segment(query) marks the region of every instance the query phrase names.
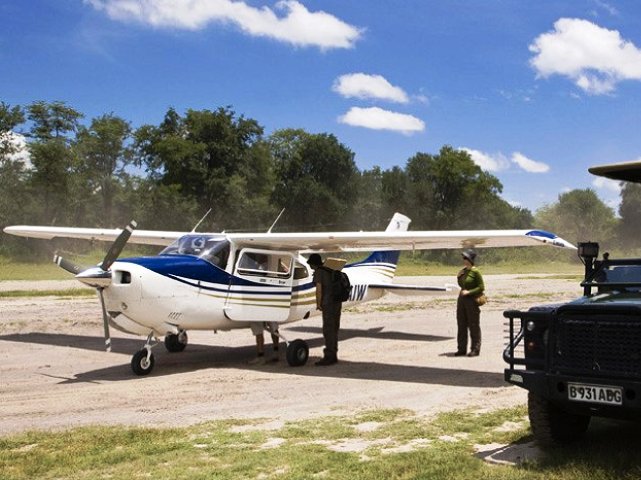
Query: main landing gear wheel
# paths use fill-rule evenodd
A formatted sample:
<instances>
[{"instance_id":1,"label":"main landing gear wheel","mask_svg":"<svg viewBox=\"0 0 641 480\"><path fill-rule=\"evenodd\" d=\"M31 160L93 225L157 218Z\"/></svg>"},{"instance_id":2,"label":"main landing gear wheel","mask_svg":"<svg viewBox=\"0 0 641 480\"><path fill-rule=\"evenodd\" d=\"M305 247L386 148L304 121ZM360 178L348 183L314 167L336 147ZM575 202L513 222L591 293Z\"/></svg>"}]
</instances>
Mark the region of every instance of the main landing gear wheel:
<instances>
[{"instance_id":1,"label":"main landing gear wheel","mask_svg":"<svg viewBox=\"0 0 641 480\"><path fill-rule=\"evenodd\" d=\"M132 358L131 365L133 371L136 375L143 376L149 374L153 368L154 364L154 357L152 353L150 353L148 358L148 351L145 347L134 354Z\"/></svg>"},{"instance_id":2,"label":"main landing gear wheel","mask_svg":"<svg viewBox=\"0 0 641 480\"><path fill-rule=\"evenodd\" d=\"M186 332L182 332L178 334L169 334L165 336L164 343L167 351L172 352L182 352L186 348L188 341L188 337Z\"/></svg>"},{"instance_id":3,"label":"main landing gear wheel","mask_svg":"<svg viewBox=\"0 0 641 480\"><path fill-rule=\"evenodd\" d=\"M289 343L287 347L286 354L286 358L289 365L293 367L299 366L303 366L307 362L309 355L309 349L307 344L304 340L298 339Z\"/></svg>"}]
</instances>

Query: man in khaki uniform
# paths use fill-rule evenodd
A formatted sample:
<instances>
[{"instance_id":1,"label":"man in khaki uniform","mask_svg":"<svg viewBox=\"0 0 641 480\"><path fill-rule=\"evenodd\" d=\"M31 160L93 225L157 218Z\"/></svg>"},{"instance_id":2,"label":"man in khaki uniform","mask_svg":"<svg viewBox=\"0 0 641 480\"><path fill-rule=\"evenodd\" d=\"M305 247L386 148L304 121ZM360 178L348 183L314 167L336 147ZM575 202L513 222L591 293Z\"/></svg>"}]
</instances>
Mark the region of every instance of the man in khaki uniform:
<instances>
[{"instance_id":1,"label":"man in khaki uniform","mask_svg":"<svg viewBox=\"0 0 641 480\"><path fill-rule=\"evenodd\" d=\"M462 356L467 355L471 357L480 355L481 346L480 307L475 299L484 293L484 282L481 273L474 265L476 257L474 250L469 249L462 252L462 256L464 267L457 275L458 284L461 288L460 294L457 301L457 325L458 329L457 340L457 350L454 356ZM471 350L467 354L468 333L468 329L471 340Z\"/></svg>"}]
</instances>

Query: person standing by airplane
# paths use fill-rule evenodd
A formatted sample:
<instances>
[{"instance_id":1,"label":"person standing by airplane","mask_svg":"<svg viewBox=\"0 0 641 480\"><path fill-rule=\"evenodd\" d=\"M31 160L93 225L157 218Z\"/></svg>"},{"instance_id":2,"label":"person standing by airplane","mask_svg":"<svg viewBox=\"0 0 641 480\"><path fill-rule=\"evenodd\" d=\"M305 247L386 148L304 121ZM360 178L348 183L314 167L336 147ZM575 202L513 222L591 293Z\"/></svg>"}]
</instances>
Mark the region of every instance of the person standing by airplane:
<instances>
[{"instance_id":1,"label":"person standing by airplane","mask_svg":"<svg viewBox=\"0 0 641 480\"><path fill-rule=\"evenodd\" d=\"M481 272L475 267L476 251L469 249L461 253L464 266L459 272L457 276L458 284L461 289L457 302L457 309L456 313L458 333L457 334L457 350L454 355L474 357L480 355L481 341L480 314L480 305L477 299L484 294L485 287ZM471 348L469 353L467 353L468 336L468 330L471 340Z\"/></svg>"},{"instance_id":2,"label":"person standing by airplane","mask_svg":"<svg viewBox=\"0 0 641 480\"><path fill-rule=\"evenodd\" d=\"M342 306L342 302L334 299L332 288L332 272L330 269L323 267L323 262L320 254L311 254L307 263L314 271L313 280L316 290L316 308L322 312L322 325L323 335L325 342L324 357L314 364L320 366L327 366L337 363L338 336Z\"/></svg>"},{"instance_id":3,"label":"person standing by airplane","mask_svg":"<svg viewBox=\"0 0 641 480\"><path fill-rule=\"evenodd\" d=\"M264 364L268 362L268 361L265 357L264 350L265 338L264 336L265 324L261 322L251 322L251 328L256 340L256 346L257 356L248 362L252 365ZM268 325L273 344L273 356L269 359L269 362L278 362L279 341L279 337L277 333L278 329L278 324L275 322L269 322Z\"/></svg>"}]
</instances>

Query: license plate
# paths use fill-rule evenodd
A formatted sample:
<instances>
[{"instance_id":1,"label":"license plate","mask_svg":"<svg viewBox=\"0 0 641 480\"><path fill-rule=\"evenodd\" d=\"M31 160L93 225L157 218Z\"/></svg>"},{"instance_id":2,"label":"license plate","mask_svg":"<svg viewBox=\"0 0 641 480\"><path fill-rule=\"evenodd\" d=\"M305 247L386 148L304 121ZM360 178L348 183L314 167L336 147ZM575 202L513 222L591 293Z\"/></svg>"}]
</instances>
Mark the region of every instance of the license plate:
<instances>
[{"instance_id":1,"label":"license plate","mask_svg":"<svg viewBox=\"0 0 641 480\"><path fill-rule=\"evenodd\" d=\"M610 405L622 405L623 389L619 387L613 387L594 385L572 383L568 383L568 396L569 400L581 402L605 404Z\"/></svg>"}]
</instances>

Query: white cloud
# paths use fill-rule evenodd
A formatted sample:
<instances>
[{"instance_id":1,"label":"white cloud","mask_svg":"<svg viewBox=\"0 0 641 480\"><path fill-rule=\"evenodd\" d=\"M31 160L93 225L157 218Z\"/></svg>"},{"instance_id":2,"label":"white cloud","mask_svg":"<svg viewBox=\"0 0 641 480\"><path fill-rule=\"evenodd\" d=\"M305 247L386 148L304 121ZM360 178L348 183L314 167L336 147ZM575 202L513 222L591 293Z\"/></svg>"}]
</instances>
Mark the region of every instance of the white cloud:
<instances>
[{"instance_id":1,"label":"white cloud","mask_svg":"<svg viewBox=\"0 0 641 480\"><path fill-rule=\"evenodd\" d=\"M592 185L596 188L600 190L605 190L612 193L619 195L622 189L622 186L620 181L613 180L602 177L597 177L592 181Z\"/></svg>"},{"instance_id":2,"label":"white cloud","mask_svg":"<svg viewBox=\"0 0 641 480\"><path fill-rule=\"evenodd\" d=\"M527 172L532 173L544 173L548 172L551 168L547 164L530 159L518 152L513 152L511 161L516 164L521 168Z\"/></svg>"},{"instance_id":3,"label":"white cloud","mask_svg":"<svg viewBox=\"0 0 641 480\"><path fill-rule=\"evenodd\" d=\"M405 91L399 87L393 85L381 75L371 75L363 73L352 73L343 75L337 78L334 83L332 90L347 98L354 97L362 99L376 99L399 103L409 103L409 98Z\"/></svg>"},{"instance_id":4,"label":"white cloud","mask_svg":"<svg viewBox=\"0 0 641 480\"><path fill-rule=\"evenodd\" d=\"M366 108L352 107L346 114L338 118L339 122L344 124L378 130L384 130L397 131L407 135L417 132L422 132L425 128L425 123L421 120L411 115L394 112L375 107Z\"/></svg>"},{"instance_id":5,"label":"white cloud","mask_svg":"<svg viewBox=\"0 0 641 480\"><path fill-rule=\"evenodd\" d=\"M259 8L251 6L242 1L226 0L84 0L96 9L104 12L112 19L126 22L131 20L155 27L194 30L200 30L212 23L229 23L237 26L245 33L251 36L266 37L297 46L316 46L323 50L335 48L351 48L361 35L362 30L346 23L334 16L323 11L310 12L305 6L295 0L283 0L276 3L276 9L285 12L280 18L275 11L266 6Z\"/></svg>"},{"instance_id":6,"label":"white cloud","mask_svg":"<svg viewBox=\"0 0 641 480\"><path fill-rule=\"evenodd\" d=\"M593 1L596 5L598 7L604 10L609 14L613 16L618 16L619 14L618 10L610 4L600 0L593 0Z\"/></svg>"},{"instance_id":7,"label":"white cloud","mask_svg":"<svg viewBox=\"0 0 641 480\"><path fill-rule=\"evenodd\" d=\"M458 149L468 153L475 164L484 170L491 172L501 171L509 168L509 162L505 156L501 153L495 154L490 154L464 147Z\"/></svg>"},{"instance_id":8,"label":"white cloud","mask_svg":"<svg viewBox=\"0 0 641 480\"><path fill-rule=\"evenodd\" d=\"M536 55L529 62L537 71L538 76L545 77L556 74L568 77L580 88L590 94L605 94L613 92L618 82L625 80L641 80L641 51L631 42L623 39L618 31L606 29L586 20L566 18L561 18L555 22L553 31L539 35L528 48Z\"/></svg>"},{"instance_id":9,"label":"white cloud","mask_svg":"<svg viewBox=\"0 0 641 480\"><path fill-rule=\"evenodd\" d=\"M26 139L23 135L10 131L0 134L0 150L4 150L6 146L11 152L5 157L12 161L22 162L27 169L31 169L32 165Z\"/></svg>"}]
</instances>

